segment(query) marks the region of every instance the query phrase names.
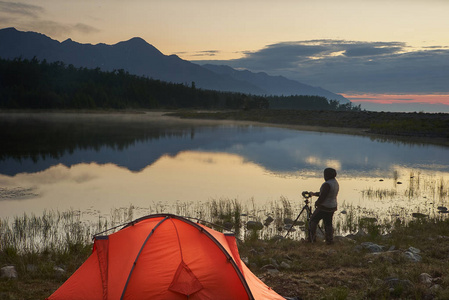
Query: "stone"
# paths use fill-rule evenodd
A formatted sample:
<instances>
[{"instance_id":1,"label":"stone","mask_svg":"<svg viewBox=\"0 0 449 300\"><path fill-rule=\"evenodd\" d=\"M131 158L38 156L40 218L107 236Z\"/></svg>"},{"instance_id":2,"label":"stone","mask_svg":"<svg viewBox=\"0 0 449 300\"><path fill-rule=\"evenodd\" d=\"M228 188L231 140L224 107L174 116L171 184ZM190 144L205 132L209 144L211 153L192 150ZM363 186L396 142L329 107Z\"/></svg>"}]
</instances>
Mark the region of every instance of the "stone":
<instances>
[{"instance_id":1,"label":"stone","mask_svg":"<svg viewBox=\"0 0 449 300\"><path fill-rule=\"evenodd\" d=\"M231 230L233 226L234 225L230 222L225 222L223 225L223 227L227 230Z\"/></svg>"},{"instance_id":2,"label":"stone","mask_svg":"<svg viewBox=\"0 0 449 300\"><path fill-rule=\"evenodd\" d=\"M275 266L271 264L266 264L268 265L265 265L260 269L265 270L272 269L276 269L276 267Z\"/></svg>"},{"instance_id":3,"label":"stone","mask_svg":"<svg viewBox=\"0 0 449 300\"><path fill-rule=\"evenodd\" d=\"M441 285L437 284L433 285L431 288L430 286L430 290L432 294L436 294L442 290L442 289Z\"/></svg>"},{"instance_id":4,"label":"stone","mask_svg":"<svg viewBox=\"0 0 449 300\"><path fill-rule=\"evenodd\" d=\"M413 287L413 283L411 281L407 280L402 280L398 278L388 278L384 280L385 284L391 289L394 289L400 286L401 286L406 289Z\"/></svg>"},{"instance_id":5,"label":"stone","mask_svg":"<svg viewBox=\"0 0 449 300\"><path fill-rule=\"evenodd\" d=\"M271 240L276 241L285 239L284 238L284 236L278 235L276 235L272 237Z\"/></svg>"},{"instance_id":6,"label":"stone","mask_svg":"<svg viewBox=\"0 0 449 300\"><path fill-rule=\"evenodd\" d=\"M419 282L426 285L430 287L433 283L432 277L427 273L421 273L419 276Z\"/></svg>"},{"instance_id":7,"label":"stone","mask_svg":"<svg viewBox=\"0 0 449 300\"><path fill-rule=\"evenodd\" d=\"M363 237L367 236L367 234L363 229L359 229L359 230L355 235L355 237Z\"/></svg>"},{"instance_id":8,"label":"stone","mask_svg":"<svg viewBox=\"0 0 449 300\"><path fill-rule=\"evenodd\" d=\"M412 247L409 247L407 251L411 252L415 254L418 254L422 251L416 248L411 246Z\"/></svg>"},{"instance_id":9,"label":"stone","mask_svg":"<svg viewBox=\"0 0 449 300\"><path fill-rule=\"evenodd\" d=\"M416 218L423 218L428 217L428 215L420 213L412 213L412 216Z\"/></svg>"},{"instance_id":10,"label":"stone","mask_svg":"<svg viewBox=\"0 0 449 300\"><path fill-rule=\"evenodd\" d=\"M268 273L272 274L276 274L280 272L279 270L275 269L268 269L268 271L267 269Z\"/></svg>"},{"instance_id":11,"label":"stone","mask_svg":"<svg viewBox=\"0 0 449 300\"><path fill-rule=\"evenodd\" d=\"M280 267L284 269L290 269L291 268L290 264L287 263L283 261L282 263L281 261Z\"/></svg>"},{"instance_id":12,"label":"stone","mask_svg":"<svg viewBox=\"0 0 449 300\"><path fill-rule=\"evenodd\" d=\"M384 249L380 246L371 242L365 242L361 244L362 247L369 250L371 252L382 252L383 250Z\"/></svg>"},{"instance_id":13,"label":"stone","mask_svg":"<svg viewBox=\"0 0 449 300\"><path fill-rule=\"evenodd\" d=\"M267 226L271 224L274 220L271 216L269 216L265 219L264 224L266 226Z\"/></svg>"},{"instance_id":14,"label":"stone","mask_svg":"<svg viewBox=\"0 0 449 300\"><path fill-rule=\"evenodd\" d=\"M422 259L422 257L418 254L412 252L408 250L404 252L404 256L408 259L413 262L420 262Z\"/></svg>"},{"instance_id":15,"label":"stone","mask_svg":"<svg viewBox=\"0 0 449 300\"><path fill-rule=\"evenodd\" d=\"M284 224L293 224L294 221L292 220L294 219L288 218L284 218Z\"/></svg>"},{"instance_id":16,"label":"stone","mask_svg":"<svg viewBox=\"0 0 449 300\"><path fill-rule=\"evenodd\" d=\"M248 221L246 225L247 227L247 229L254 230L259 230L263 229L263 224L261 222L257 221Z\"/></svg>"},{"instance_id":17,"label":"stone","mask_svg":"<svg viewBox=\"0 0 449 300\"><path fill-rule=\"evenodd\" d=\"M14 266L5 266L0 269L1 278L16 279L18 278L18 274Z\"/></svg>"},{"instance_id":18,"label":"stone","mask_svg":"<svg viewBox=\"0 0 449 300\"><path fill-rule=\"evenodd\" d=\"M274 265L270 264L264 266L260 269L265 270L271 274L275 274L279 273L279 271Z\"/></svg>"},{"instance_id":19,"label":"stone","mask_svg":"<svg viewBox=\"0 0 449 300\"><path fill-rule=\"evenodd\" d=\"M62 276L65 272L65 270L63 268L55 266L53 269L56 275L58 276Z\"/></svg>"}]
</instances>

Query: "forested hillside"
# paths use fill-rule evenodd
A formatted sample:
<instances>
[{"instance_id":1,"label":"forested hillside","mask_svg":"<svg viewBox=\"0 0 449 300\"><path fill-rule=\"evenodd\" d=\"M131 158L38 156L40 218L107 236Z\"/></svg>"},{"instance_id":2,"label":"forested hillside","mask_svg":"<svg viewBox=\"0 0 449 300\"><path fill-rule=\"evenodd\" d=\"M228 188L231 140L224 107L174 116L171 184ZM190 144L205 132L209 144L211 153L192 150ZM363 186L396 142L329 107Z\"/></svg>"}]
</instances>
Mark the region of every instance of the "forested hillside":
<instances>
[{"instance_id":1,"label":"forested hillside","mask_svg":"<svg viewBox=\"0 0 449 300\"><path fill-rule=\"evenodd\" d=\"M185 84L169 83L129 74L123 70L116 70L109 72L104 72L99 69L76 68L72 65L67 66L61 62L48 63L47 61L39 61L35 58L30 60L17 58L13 60L0 59L0 108L15 109L78 109L111 108L115 109L132 108L144 108L148 109L163 108L241 109L264 109L271 108L338 110L360 110L360 107L354 107L350 104L339 105L337 101L328 101L325 97L313 96L267 97L236 93L197 89L194 82Z\"/></svg>"}]
</instances>

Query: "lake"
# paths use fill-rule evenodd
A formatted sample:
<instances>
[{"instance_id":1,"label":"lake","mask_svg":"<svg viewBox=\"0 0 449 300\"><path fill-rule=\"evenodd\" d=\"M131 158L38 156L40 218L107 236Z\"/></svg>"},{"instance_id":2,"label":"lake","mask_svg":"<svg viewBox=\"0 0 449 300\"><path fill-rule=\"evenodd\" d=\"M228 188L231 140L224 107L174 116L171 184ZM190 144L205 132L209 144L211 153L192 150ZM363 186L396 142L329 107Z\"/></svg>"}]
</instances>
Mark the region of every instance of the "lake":
<instances>
[{"instance_id":1,"label":"lake","mask_svg":"<svg viewBox=\"0 0 449 300\"><path fill-rule=\"evenodd\" d=\"M336 168L340 185L339 208L336 214L337 226L341 231L349 231L342 224L349 219L376 218L380 223L398 219L409 220L414 212L432 216L442 216L449 199L449 147L418 144L359 136L303 131L242 122L185 120L165 116L157 112L144 113L88 113L84 114L66 113L1 113L0 118L2 144L0 154L0 219L11 218L25 214L40 214L50 210L79 212L80 218L88 220L126 220L153 213L168 212L198 218L205 218L214 206L237 203L246 219L264 220L269 215L295 218L304 204L301 191L318 191L323 181L322 171L327 167Z\"/></svg>"}]
</instances>

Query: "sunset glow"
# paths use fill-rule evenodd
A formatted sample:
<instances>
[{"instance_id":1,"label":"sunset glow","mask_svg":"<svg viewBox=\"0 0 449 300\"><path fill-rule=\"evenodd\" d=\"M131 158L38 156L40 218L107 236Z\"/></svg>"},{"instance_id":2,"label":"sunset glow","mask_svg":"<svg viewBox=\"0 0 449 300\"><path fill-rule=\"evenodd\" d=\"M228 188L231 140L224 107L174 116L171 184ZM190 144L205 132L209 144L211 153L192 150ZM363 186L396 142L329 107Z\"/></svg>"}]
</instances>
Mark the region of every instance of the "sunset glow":
<instances>
[{"instance_id":1,"label":"sunset glow","mask_svg":"<svg viewBox=\"0 0 449 300\"><path fill-rule=\"evenodd\" d=\"M389 104L409 104L413 103L424 104L430 104L449 105L449 94L440 94L418 95L409 94L405 95L397 95L375 94L341 94L345 97L354 103L360 104L364 103Z\"/></svg>"}]
</instances>

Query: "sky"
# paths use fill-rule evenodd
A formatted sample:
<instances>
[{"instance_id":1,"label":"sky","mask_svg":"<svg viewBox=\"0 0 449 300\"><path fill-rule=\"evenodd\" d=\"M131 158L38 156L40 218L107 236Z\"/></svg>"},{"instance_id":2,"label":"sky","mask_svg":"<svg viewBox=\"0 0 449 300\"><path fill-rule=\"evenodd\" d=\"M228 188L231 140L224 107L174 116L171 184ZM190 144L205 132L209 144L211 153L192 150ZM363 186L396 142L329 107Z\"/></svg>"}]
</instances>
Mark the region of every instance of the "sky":
<instances>
[{"instance_id":1,"label":"sky","mask_svg":"<svg viewBox=\"0 0 449 300\"><path fill-rule=\"evenodd\" d=\"M260 0L146 0L38 0L0 1L0 28L13 27L19 30L40 32L60 42L70 38L76 42L95 44L102 43L113 44L136 37L141 37L167 55L175 54L183 59L199 63L225 64L235 68L282 76L344 95L354 103L371 110L449 112L449 0L280 0L276 1Z\"/></svg>"}]
</instances>

